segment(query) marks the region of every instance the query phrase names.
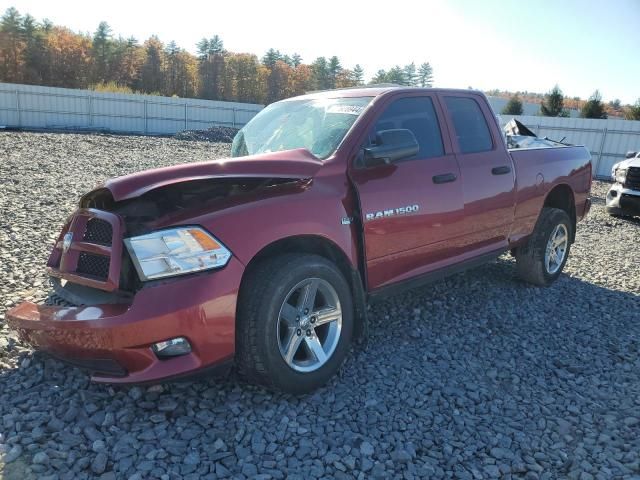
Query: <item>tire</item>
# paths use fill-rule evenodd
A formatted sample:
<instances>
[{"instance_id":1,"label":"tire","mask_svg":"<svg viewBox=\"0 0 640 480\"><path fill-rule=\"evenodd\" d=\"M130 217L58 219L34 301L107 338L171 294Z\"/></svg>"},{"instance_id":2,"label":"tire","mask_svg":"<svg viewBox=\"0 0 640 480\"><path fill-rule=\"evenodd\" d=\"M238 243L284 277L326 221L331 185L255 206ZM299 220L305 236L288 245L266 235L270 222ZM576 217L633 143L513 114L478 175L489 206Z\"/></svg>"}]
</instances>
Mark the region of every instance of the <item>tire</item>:
<instances>
[{"instance_id":1,"label":"tire","mask_svg":"<svg viewBox=\"0 0 640 480\"><path fill-rule=\"evenodd\" d=\"M569 255L573 233L573 224L567 213L563 210L554 208L543 208L537 223L531 236L526 245L517 248L516 255L517 276L523 281L540 286L549 286L559 277L565 265ZM558 242L566 234L566 242L559 246L565 245L560 259L560 249L554 248L556 256L551 252L547 258L547 248L550 244L552 234Z\"/></svg>"},{"instance_id":2,"label":"tire","mask_svg":"<svg viewBox=\"0 0 640 480\"><path fill-rule=\"evenodd\" d=\"M353 303L349 286L338 268L323 257L307 254L286 254L264 261L248 274L240 291L237 319L236 346L236 362L240 376L248 382L294 394L308 393L325 384L337 371L343 362L349 349L354 325ZM308 293L315 291L314 301ZM305 315L305 307L310 309Z\"/></svg>"}]
</instances>

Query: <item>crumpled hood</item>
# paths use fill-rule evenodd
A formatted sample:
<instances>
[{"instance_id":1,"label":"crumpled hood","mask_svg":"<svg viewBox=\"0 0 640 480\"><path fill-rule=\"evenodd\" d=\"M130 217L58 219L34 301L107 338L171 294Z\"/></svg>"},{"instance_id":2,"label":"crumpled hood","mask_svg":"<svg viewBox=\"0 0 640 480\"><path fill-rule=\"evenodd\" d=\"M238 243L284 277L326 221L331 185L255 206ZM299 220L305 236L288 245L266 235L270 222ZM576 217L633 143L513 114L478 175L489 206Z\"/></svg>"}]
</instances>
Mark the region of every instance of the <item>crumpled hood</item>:
<instances>
[{"instance_id":1,"label":"crumpled hood","mask_svg":"<svg viewBox=\"0 0 640 480\"><path fill-rule=\"evenodd\" d=\"M640 158L634 157L617 163L613 165L612 170L612 174L616 169L621 168L636 167L640 167Z\"/></svg>"},{"instance_id":2,"label":"crumpled hood","mask_svg":"<svg viewBox=\"0 0 640 480\"><path fill-rule=\"evenodd\" d=\"M235 158L231 158L201 162L148 170L108 180L100 188L109 189L115 202L138 197L153 189L181 182L212 178L264 178L305 179L312 178L322 166L322 162L310 153L306 148Z\"/></svg>"}]
</instances>

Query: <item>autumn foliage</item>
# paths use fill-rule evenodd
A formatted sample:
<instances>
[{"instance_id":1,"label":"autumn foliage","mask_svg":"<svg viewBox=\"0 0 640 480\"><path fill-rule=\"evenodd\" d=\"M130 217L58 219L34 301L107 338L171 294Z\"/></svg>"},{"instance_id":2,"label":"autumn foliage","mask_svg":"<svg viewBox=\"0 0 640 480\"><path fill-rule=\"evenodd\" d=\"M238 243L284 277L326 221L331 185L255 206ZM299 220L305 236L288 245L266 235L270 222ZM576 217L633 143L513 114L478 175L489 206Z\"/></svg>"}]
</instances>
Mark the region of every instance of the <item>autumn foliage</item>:
<instances>
[{"instance_id":1,"label":"autumn foliage","mask_svg":"<svg viewBox=\"0 0 640 480\"><path fill-rule=\"evenodd\" d=\"M299 55L285 55L271 48L261 60L254 54L228 52L224 47L223 42L217 35L197 43L197 56L179 47L173 42L165 44L155 35L141 44L134 38L114 38L109 26L103 21L92 36L75 32L47 21L38 22L30 15L23 16L14 8L9 8L2 17L0 23L0 81L73 88L91 88L102 91L131 92L266 104L313 90L355 86L364 83L362 67L356 65L353 71L342 67L338 57L320 57L311 64L304 64Z\"/></svg>"}]
</instances>

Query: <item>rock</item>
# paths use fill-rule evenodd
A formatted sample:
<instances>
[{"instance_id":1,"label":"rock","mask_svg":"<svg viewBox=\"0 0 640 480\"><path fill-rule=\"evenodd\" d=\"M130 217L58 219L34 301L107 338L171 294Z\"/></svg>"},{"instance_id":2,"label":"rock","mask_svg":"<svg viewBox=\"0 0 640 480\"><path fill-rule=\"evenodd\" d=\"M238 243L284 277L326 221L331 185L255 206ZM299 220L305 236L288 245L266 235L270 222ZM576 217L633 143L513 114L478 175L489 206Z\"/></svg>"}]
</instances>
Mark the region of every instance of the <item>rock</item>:
<instances>
[{"instance_id":1,"label":"rock","mask_svg":"<svg viewBox=\"0 0 640 480\"><path fill-rule=\"evenodd\" d=\"M369 456L373 455L374 451L374 448L372 444L366 441L364 441L360 446L360 450L361 454L365 456Z\"/></svg>"},{"instance_id":2,"label":"rock","mask_svg":"<svg viewBox=\"0 0 640 480\"><path fill-rule=\"evenodd\" d=\"M50 460L47 454L46 453L41 451L41 452L36 453L33 457L32 462L35 464L39 464L44 465L48 464Z\"/></svg>"},{"instance_id":3,"label":"rock","mask_svg":"<svg viewBox=\"0 0 640 480\"><path fill-rule=\"evenodd\" d=\"M99 475L105 472L107 462L107 457L105 453L101 452L96 455L91 463L91 469L95 474Z\"/></svg>"}]
</instances>

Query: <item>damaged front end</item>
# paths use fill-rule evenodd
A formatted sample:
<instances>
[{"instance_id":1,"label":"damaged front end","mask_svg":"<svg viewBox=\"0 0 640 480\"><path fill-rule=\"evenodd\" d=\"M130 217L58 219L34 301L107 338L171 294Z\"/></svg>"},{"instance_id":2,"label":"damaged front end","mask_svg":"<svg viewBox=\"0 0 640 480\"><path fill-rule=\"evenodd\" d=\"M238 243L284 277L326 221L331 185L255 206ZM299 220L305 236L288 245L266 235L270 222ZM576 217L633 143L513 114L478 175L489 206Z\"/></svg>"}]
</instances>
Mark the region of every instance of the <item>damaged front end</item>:
<instances>
[{"instance_id":1,"label":"damaged front end","mask_svg":"<svg viewBox=\"0 0 640 480\"><path fill-rule=\"evenodd\" d=\"M189 224L189 219L204 214L209 214L229 207L295 191L306 188L308 181L285 178L211 178L176 183L150 190L139 197L116 201L108 188L100 188L83 196L78 209L67 222L53 248L47 263L48 272L53 280L53 290L48 302L70 305L89 305L124 302L142 288L144 280L148 280L141 272L137 263L123 243L125 239L143 235L175 225Z\"/></svg>"}]
</instances>

